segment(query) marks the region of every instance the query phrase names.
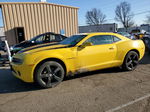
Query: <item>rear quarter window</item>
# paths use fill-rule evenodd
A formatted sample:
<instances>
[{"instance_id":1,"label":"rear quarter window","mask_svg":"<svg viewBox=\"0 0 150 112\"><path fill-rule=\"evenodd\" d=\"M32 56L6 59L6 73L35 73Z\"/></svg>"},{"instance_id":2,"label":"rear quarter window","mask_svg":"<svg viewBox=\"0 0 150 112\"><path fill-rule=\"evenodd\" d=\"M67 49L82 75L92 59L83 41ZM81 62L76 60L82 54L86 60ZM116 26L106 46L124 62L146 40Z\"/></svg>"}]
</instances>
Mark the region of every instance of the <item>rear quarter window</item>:
<instances>
[{"instance_id":1,"label":"rear quarter window","mask_svg":"<svg viewBox=\"0 0 150 112\"><path fill-rule=\"evenodd\" d=\"M121 39L115 36L111 36L113 37L113 41L116 42L120 41Z\"/></svg>"}]
</instances>

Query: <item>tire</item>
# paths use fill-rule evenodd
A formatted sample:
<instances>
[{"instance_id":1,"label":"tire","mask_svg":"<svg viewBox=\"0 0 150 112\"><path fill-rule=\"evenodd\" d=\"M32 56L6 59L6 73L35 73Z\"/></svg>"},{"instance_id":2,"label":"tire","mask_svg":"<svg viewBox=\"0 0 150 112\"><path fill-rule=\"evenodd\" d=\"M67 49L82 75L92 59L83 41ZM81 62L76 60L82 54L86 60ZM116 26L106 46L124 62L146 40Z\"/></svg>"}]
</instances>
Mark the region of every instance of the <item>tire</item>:
<instances>
[{"instance_id":1,"label":"tire","mask_svg":"<svg viewBox=\"0 0 150 112\"><path fill-rule=\"evenodd\" d=\"M56 86L63 81L65 73L65 71L62 65L59 63L55 61L48 61L44 63L37 67L37 68L34 75L35 82L43 88L51 88Z\"/></svg>"},{"instance_id":2,"label":"tire","mask_svg":"<svg viewBox=\"0 0 150 112\"><path fill-rule=\"evenodd\" d=\"M133 51L129 51L126 56L125 58L122 66L123 70L128 71L134 71L132 70L136 69L137 66L139 62L139 56L137 52Z\"/></svg>"}]
</instances>

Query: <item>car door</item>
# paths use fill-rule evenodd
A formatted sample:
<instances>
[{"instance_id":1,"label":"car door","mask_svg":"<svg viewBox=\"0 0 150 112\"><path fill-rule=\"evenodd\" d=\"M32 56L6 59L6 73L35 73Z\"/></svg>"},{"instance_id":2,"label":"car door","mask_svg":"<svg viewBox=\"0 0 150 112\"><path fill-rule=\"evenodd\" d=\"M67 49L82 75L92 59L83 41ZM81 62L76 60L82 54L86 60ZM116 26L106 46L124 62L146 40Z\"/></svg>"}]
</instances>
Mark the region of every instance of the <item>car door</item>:
<instances>
[{"instance_id":1,"label":"car door","mask_svg":"<svg viewBox=\"0 0 150 112\"><path fill-rule=\"evenodd\" d=\"M89 69L93 70L95 69L108 67L112 66L114 58L115 58L116 54L116 46L113 42L113 37L110 35L98 35L96 36L90 37L90 38L85 41L85 42L89 42L92 43L92 46L86 46L86 47L82 49L77 51L77 58L78 68L81 69Z\"/></svg>"}]
</instances>

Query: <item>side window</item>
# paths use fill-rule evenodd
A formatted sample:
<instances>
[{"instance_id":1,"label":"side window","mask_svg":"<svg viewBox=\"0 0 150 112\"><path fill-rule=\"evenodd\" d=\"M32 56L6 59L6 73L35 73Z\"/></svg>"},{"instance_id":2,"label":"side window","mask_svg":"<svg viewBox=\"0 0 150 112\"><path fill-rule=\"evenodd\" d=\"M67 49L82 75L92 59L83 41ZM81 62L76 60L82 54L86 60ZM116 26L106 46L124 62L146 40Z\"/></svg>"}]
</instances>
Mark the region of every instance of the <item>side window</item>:
<instances>
[{"instance_id":1,"label":"side window","mask_svg":"<svg viewBox=\"0 0 150 112\"><path fill-rule=\"evenodd\" d=\"M55 42L56 40L56 35L52 34L50 34L50 42Z\"/></svg>"},{"instance_id":2,"label":"side window","mask_svg":"<svg viewBox=\"0 0 150 112\"><path fill-rule=\"evenodd\" d=\"M58 42L64 39L61 38L61 35L55 34L57 35L51 34L50 35L50 42Z\"/></svg>"},{"instance_id":3,"label":"side window","mask_svg":"<svg viewBox=\"0 0 150 112\"><path fill-rule=\"evenodd\" d=\"M51 42L50 41L50 34L45 34L44 44L45 43Z\"/></svg>"},{"instance_id":4,"label":"side window","mask_svg":"<svg viewBox=\"0 0 150 112\"><path fill-rule=\"evenodd\" d=\"M113 41L116 42L120 41L121 39L115 36L111 36L113 37Z\"/></svg>"},{"instance_id":5,"label":"side window","mask_svg":"<svg viewBox=\"0 0 150 112\"><path fill-rule=\"evenodd\" d=\"M56 35L56 42L62 41L61 40L61 36L60 35Z\"/></svg>"},{"instance_id":6,"label":"side window","mask_svg":"<svg viewBox=\"0 0 150 112\"><path fill-rule=\"evenodd\" d=\"M38 36L35 40L35 43L42 43L45 38L45 34L43 35Z\"/></svg>"},{"instance_id":7,"label":"side window","mask_svg":"<svg viewBox=\"0 0 150 112\"><path fill-rule=\"evenodd\" d=\"M109 44L113 43L113 39L111 35L97 35L99 36L94 36L85 41L86 42L90 42L94 45L108 44Z\"/></svg>"}]
</instances>

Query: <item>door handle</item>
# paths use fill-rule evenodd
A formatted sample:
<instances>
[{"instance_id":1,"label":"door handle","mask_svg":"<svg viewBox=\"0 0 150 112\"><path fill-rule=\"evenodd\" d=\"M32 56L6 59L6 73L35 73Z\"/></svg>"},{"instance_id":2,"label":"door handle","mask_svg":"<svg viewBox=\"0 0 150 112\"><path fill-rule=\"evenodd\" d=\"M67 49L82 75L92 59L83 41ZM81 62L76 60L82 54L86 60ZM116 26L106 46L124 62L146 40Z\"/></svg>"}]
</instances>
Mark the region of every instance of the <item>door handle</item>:
<instances>
[{"instance_id":1,"label":"door handle","mask_svg":"<svg viewBox=\"0 0 150 112\"><path fill-rule=\"evenodd\" d=\"M108 48L111 50L112 50L115 48L113 47Z\"/></svg>"}]
</instances>

